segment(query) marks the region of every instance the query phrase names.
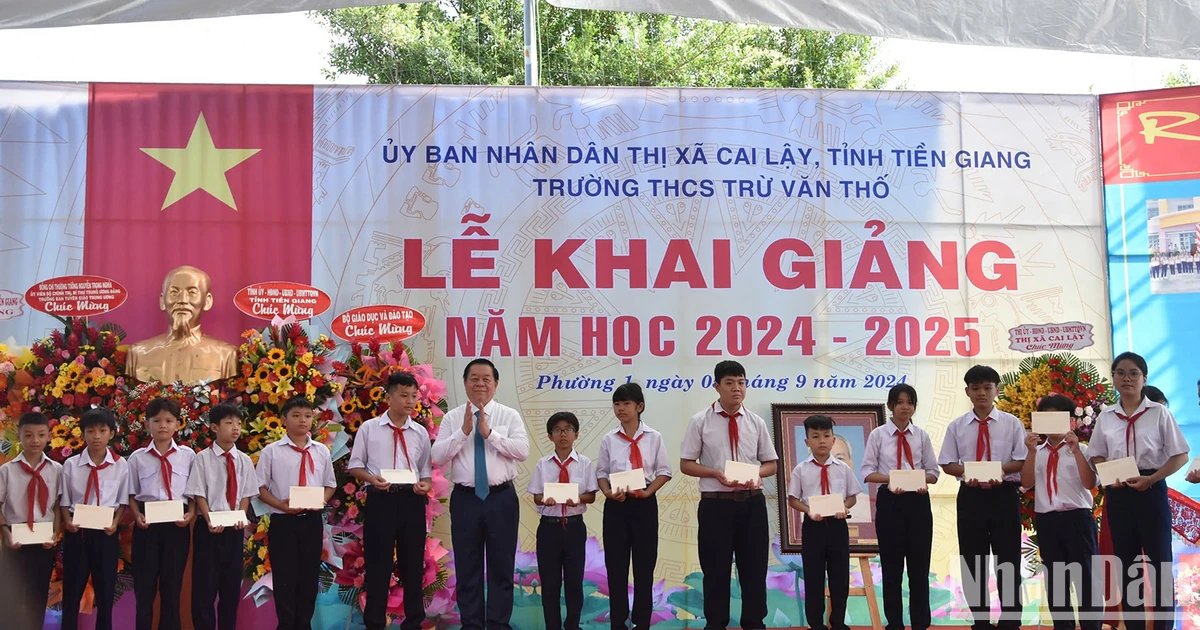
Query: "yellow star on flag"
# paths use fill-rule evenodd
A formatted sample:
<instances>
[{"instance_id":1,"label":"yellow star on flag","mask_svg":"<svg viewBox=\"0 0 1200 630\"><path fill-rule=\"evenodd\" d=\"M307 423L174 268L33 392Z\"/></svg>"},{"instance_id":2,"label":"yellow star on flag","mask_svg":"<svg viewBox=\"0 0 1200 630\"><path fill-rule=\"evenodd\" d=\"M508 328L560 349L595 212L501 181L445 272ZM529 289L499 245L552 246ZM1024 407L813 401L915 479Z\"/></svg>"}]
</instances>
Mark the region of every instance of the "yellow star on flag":
<instances>
[{"instance_id":1,"label":"yellow star on flag","mask_svg":"<svg viewBox=\"0 0 1200 630\"><path fill-rule=\"evenodd\" d=\"M173 180L160 210L163 210L197 190L203 190L236 211L237 207L226 176L226 172L257 153L261 149L219 149L215 147L204 116L201 111L185 148L141 148L143 152L174 171Z\"/></svg>"}]
</instances>

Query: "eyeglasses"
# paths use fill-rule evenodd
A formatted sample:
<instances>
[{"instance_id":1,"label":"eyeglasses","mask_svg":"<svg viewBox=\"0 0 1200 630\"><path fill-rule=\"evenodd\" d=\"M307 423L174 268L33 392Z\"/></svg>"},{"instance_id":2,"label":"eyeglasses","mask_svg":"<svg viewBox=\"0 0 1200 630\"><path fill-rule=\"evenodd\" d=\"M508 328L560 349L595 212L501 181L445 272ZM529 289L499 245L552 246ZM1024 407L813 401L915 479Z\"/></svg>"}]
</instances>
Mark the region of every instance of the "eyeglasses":
<instances>
[{"instance_id":1,"label":"eyeglasses","mask_svg":"<svg viewBox=\"0 0 1200 630\"><path fill-rule=\"evenodd\" d=\"M552 435L561 436L573 434L577 431L572 427L568 427L564 428L556 428L550 431Z\"/></svg>"},{"instance_id":2,"label":"eyeglasses","mask_svg":"<svg viewBox=\"0 0 1200 630\"><path fill-rule=\"evenodd\" d=\"M1122 370L1118 370L1113 372L1114 378L1120 379L1129 378L1134 379L1138 379L1144 375L1139 370L1126 371Z\"/></svg>"}]
</instances>

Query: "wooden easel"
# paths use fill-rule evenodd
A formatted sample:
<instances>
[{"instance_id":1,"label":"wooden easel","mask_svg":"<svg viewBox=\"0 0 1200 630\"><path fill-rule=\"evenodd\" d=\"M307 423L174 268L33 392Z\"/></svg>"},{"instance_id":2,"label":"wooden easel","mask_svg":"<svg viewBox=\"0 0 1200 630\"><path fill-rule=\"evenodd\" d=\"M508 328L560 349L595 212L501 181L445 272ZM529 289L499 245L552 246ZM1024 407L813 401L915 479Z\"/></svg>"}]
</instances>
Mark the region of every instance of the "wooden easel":
<instances>
[{"instance_id":1,"label":"wooden easel","mask_svg":"<svg viewBox=\"0 0 1200 630\"><path fill-rule=\"evenodd\" d=\"M873 630L883 630L883 627L870 565L870 560L878 554L872 553L851 554L851 560L857 559L860 571L863 578L863 587L851 587L848 593L850 597L861 596L866 598ZM825 591L827 612L831 607L828 587Z\"/></svg>"}]
</instances>

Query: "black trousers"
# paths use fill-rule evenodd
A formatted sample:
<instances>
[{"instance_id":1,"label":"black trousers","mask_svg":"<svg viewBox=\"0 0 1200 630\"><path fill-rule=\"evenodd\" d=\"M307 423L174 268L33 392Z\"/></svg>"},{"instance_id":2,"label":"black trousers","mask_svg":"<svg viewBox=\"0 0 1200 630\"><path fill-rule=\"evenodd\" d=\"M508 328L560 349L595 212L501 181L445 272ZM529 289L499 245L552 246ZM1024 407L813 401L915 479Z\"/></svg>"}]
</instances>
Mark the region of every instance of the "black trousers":
<instances>
[{"instance_id":1,"label":"black trousers","mask_svg":"<svg viewBox=\"0 0 1200 630\"><path fill-rule=\"evenodd\" d=\"M1102 623L1103 608L1099 598L1099 582L1093 572L1093 559L1098 553L1098 534L1095 520L1091 509L1077 509L1058 512L1038 513L1035 518L1040 552L1045 569L1049 606L1055 630L1075 630L1076 620L1071 601L1071 590L1073 586L1079 601L1079 627L1085 630L1100 630Z\"/></svg>"},{"instance_id":2,"label":"black trousers","mask_svg":"<svg viewBox=\"0 0 1200 630\"><path fill-rule=\"evenodd\" d=\"M710 630L727 628L730 620L731 571L735 555L742 598L742 611L740 626L743 630L760 630L765 628L766 606L766 578L769 546L770 542L765 497L760 492L741 501L702 497L697 510L699 559L703 575L705 628Z\"/></svg>"},{"instance_id":3,"label":"black trousers","mask_svg":"<svg viewBox=\"0 0 1200 630\"><path fill-rule=\"evenodd\" d=\"M9 586L0 595L0 601L4 602L4 627L16 630L40 630L43 626L48 598L50 580L56 557L56 549L45 549L40 545L23 546L16 550L3 549L3 553L6 559L2 566L5 575L14 578L4 581ZM22 522L11 527L22 527L26 525Z\"/></svg>"},{"instance_id":4,"label":"black trousers","mask_svg":"<svg viewBox=\"0 0 1200 630\"><path fill-rule=\"evenodd\" d=\"M587 533L582 516L573 516L566 519L542 516L537 531L537 561L542 590L543 612L546 630L563 630L564 624L560 607L560 591L565 592L566 613L565 630L580 630L580 621L583 604L583 581Z\"/></svg>"},{"instance_id":5,"label":"black trousers","mask_svg":"<svg viewBox=\"0 0 1200 630\"><path fill-rule=\"evenodd\" d=\"M805 613L811 630L848 630L845 620L849 588L849 533L847 521L843 519L828 518L818 522L805 517L802 524L802 554L805 590ZM825 602L826 574L828 574L830 606L829 623L825 624Z\"/></svg>"},{"instance_id":6,"label":"black trousers","mask_svg":"<svg viewBox=\"0 0 1200 630\"><path fill-rule=\"evenodd\" d=\"M930 498L928 494L909 492L897 495L891 492L885 484L878 489L876 508L876 529L879 541L884 610L888 630L902 630L905 626L903 614L902 584L906 566L909 586L909 604L910 624L913 630L926 630L931 624L929 577L933 534L933 523Z\"/></svg>"},{"instance_id":7,"label":"black trousers","mask_svg":"<svg viewBox=\"0 0 1200 630\"><path fill-rule=\"evenodd\" d=\"M961 486L957 498L957 530L964 580L964 592L974 620L972 627L976 630L988 630L990 626L990 594L987 568L989 552L996 557L996 575L1002 611L997 628L1016 630L1020 625L1022 606L1020 588L1021 537L1020 514L1020 501L1015 484L1007 482L989 488Z\"/></svg>"},{"instance_id":8,"label":"black trousers","mask_svg":"<svg viewBox=\"0 0 1200 630\"><path fill-rule=\"evenodd\" d=\"M80 604L90 576L92 580L95 606L97 611L96 630L112 630L112 615L119 549L118 534L106 535L103 531L81 529L75 533L65 532L63 539L63 605L62 630L77 630Z\"/></svg>"},{"instance_id":9,"label":"black trousers","mask_svg":"<svg viewBox=\"0 0 1200 630\"><path fill-rule=\"evenodd\" d=\"M241 596L245 534L243 529L226 527L220 535L209 532L207 520L198 516L193 531L192 590L191 613L195 630L236 630L237 614Z\"/></svg>"},{"instance_id":10,"label":"black trousers","mask_svg":"<svg viewBox=\"0 0 1200 630\"><path fill-rule=\"evenodd\" d=\"M646 630L650 629L653 607L653 583L658 551L658 508L656 496L633 498L627 494L624 502L606 501L604 505L602 538L610 599L610 622L613 629L624 628L631 615L628 594L630 565L632 560L634 586L632 616L634 630Z\"/></svg>"},{"instance_id":11,"label":"black trousers","mask_svg":"<svg viewBox=\"0 0 1200 630\"><path fill-rule=\"evenodd\" d=\"M1154 599L1150 603L1155 613L1164 617L1154 620L1152 626L1156 629L1171 628L1176 602L1172 570L1173 556L1171 541L1171 526L1172 522L1166 482L1161 481L1142 492L1127 488L1107 488L1108 516L1114 554L1120 563L1118 570L1122 578L1122 603L1123 619L1127 630L1145 630L1146 595L1144 585L1150 581ZM1156 471L1141 471L1143 475L1150 475ZM1147 563L1152 573L1146 576ZM1137 559L1144 554L1145 563ZM1131 586L1136 583L1136 590L1131 590Z\"/></svg>"},{"instance_id":12,"label":"black trousers","mask_svg":"<svg viewBox=\"0 0 1200 630\"><path fill-rule=\"evenodd\" d=\"M395 492L385 492L370 488L365 506L364 541L366 604L364 610L364 622L368 630L382 630L388 627L387 614L387 602L393 570L398 564L404 596L404 619L401 625L402 630L419 630L425 618L423 587L427 497L413 492L407 488L397 488Z\"/></svg>"},{"instance_id":13,"label":"black trousers","mask_svg":"<svg viewBox=\"0 0 1200 630\"><path fill-rule=\"evenodd\" d=\"M136 608L136 630L152 630L156 597L161 597L160 607L159 630L177 630L181 627L180 594L190 546L189 530L177 526L173 523L150 524L147 530L134 526L131 549L131 558Z\"/></svg>"},{"instance_id":14,"label":"black trousers","mask_svg":"<svg viewBox=\"0 0 1200 630\"><path fill-rule=\"evenodd\" d=\"M324 534L324 520L320 512L308 511L297 515L281 514L271 514L268 530L268 553L272 564L273 594L279 630L310 630L319 588L319 573Z\"/></svg>"},{"instance_id":15,"label":"black trousers","mask_svg":"<svg viewBox=\"0 0 1200 630\"><path fill-rule=\"evenodd\" d=\"M519 500L511 482L494 489L485 500L480 500L469 487L456 485L450 498L451 533L455 554L459 608L462 627L466 630L509 630L513 604L513 578L519 519ZM484 592L485 558L487 570L487 587L486 616Z\"/></svg>"}]
</instances>

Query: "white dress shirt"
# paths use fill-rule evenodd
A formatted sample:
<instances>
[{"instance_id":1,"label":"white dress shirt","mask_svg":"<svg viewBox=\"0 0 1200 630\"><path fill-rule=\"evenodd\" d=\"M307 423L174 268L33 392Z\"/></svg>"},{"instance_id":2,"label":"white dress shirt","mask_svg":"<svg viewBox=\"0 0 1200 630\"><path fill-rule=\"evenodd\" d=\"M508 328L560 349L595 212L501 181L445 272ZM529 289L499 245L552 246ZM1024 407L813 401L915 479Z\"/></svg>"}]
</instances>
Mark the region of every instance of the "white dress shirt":
<instances>
[{"instance_id":1,"label":"white dress shirt","mask_svg":"<svg viewBox=\"0 0 1200 630\"><path fill-rule=\"evenodd\" d=\"M290 487L300 485L299 478L302 455L292 449L296 446L289 437L285 434L281 439L270 444L261 451L257 467L258 484L282 502L290 498ZM310 438L304 448L309 451L315 470L306 467L306 486L321 486L327 488L336 488L337 484L328 447ZM268 513L279 514L284 512L268 505Z\"/></svg>"},{"instance_id":2,"label":"white dress shirt","mask_svg":"<svg viewBox=\"0 0 1200 630\"><path fill-rule=\"evenodd\" d=\"M92 461L86 449L69 459L63 464L60 497L60 504L74 513L74 505L85 503L89 504L116 508L128 504L129 494L129 468L127 460L115 457L111 450L106 451L104 463L110 464L105 468L98 470L99 492L100 497L98 501L94 487L90 497L87 492L88 479L93 468L99 468Z\"/></svg>"},{"instance_id":3,"label":"white dress shirt","mask_svg":"<svg viewBox=\"0 0 1200 630\"><path fill-rule=\"evenodd\" d=\"M225 452L215 442L212 447L204 450L197 454L192 466L185 492L187 498L204 497L211 512L236 510L239 506L229 506L226 497L226 488L227 470L224 456ZM230 449L234 461L236 485L238 500L259 496L259 483L252 460L235 446Z\"/></svg>"},{"instance_id":4,"label":"white dress shirt","mask_svg":"<svg viewBox=\"0 0 1200 630\"><path fill-rule=\"evenodd\" d=\"M482 408L491 431L485 440L485 449L489 486L495 486L513 480L517 475L517 464L526 460L529 454L529 442L523 419L517 411L493 400ZM432 448L431 459L438 466L450 466L450 479L452 483L473 488L475 484L475 432L479 429L477 420L470 434L463 433L462 427L466 405L462 405L449 411L443 419L438 437Z\"/></svg>"},{"instance_id":5,"label":"white dress shirt","mask_svg":"<svg viewBox=\"0 0 1200 630\"><path fill-rule=\"evenodd\" d=\"M1088 449L1089 457L1102 457L1109 461L1135 455L1138 468L1142 470L1156 470L1164 466L1170 457L1190 452L1189 446L1171 412L1165 407L1145 397L1131 418L1136 417L1132 431L1128 431L1129 423L1117 416L1124 413L1119 404L1106 408L1098 415Z\"/></svg>"},{"instance_id":6,"label":"white dress shirt","mask_svg":"<svg viewBox=\"0 0 1200 630\"><path fill-rule=\"evenodd\" d=\"M825 463L828 467L829 493L822 492L821 476L822 468L813 455L810 456L795 466L791 472L788 487L788 496L796 498L808 505L809 497L827 494L842 494L844 500L862 493L862 487L852 468L840 460L830 455Z\"/></svg>"},{"instance_id":7,"label":"white dress shirt","mask_svg":"<svg viewBox=\"0 0 1200 630\"><path fill-rule=\"evenodd\" d=\"M596 468L590 459L573 450L565 462L570 481L578 484L579 495L598 491ZM558 456L553 453L540 459L536 463L527 488L528 492L535 495L544 494L544 483L559 483L560 469ZM571 516L583 514L588 507L581 503L572 507L557 504L552 506L536 506L536 511L543 516Z\"/></svg>"},{"instance_id":8,"label":"white dress shirt","mask_svg":"<svg viewBox=\"0 0 1200 630\"><path fill-rule=\"evenodd\" d=\"M196 455L192 450L178 447L173 441L166 455L172 471L171 493L169 497L162 479L162 467L158 458L150 451L155 448L152 444L136 451L129 456L130 478L130 493L139 501L145 502L152 501L185 500L187 482Z\"/></svg>"},{"instance_id":9,"label":"white dress shirt","mask_svg":"<svg viewBox=\"0 0 1200 630\"><path fill-rule=\"evenodd\" d=\"M723 471L727 461L732 460L739 462L761 464L779 459L771 440L770 432L764 420L743 406L736 417L738 429L738 452L732 458L729 430L729 420L720 414L722 410L716 402L692 417L686 429L681 448L680 459L695 461L703 466ZM724 486L715 478L700 478L698 483L700 492L732 492L738 489Z\"/></svg>"},{"instance_id":10,"label":"white dress shirt","mask_svg":"<svg viewBox=\"0 0 1200 630\"><path fill-rule=\"evenodd\" d=\"M672 469L661 433L649 427L643 422L639 426L633 439L637 441L642 458L642 466L647 487L659 476L672 477ZM596 462L596 474L598 478L608 479L612 473L625 472L633 469L630 460L631 443L619 435L624 430L619 426L602 437Z\"/></svg>"},{"instance_id":11,"label":"white dress shirt","mask_svg":"<svg viewBox=\"0 0 1200 630\"><path fill-rule=\"evenodd\" d=\"M26 453L22 453L16 458L0 466L0 504L3 504L3 514L6 520L11 526L28 522L27 493L32 476L24 471L19 462L24 462L40 474L48 489L48 498L45 512L41 511L39 504L35 500L34 511L34 522L53 522L55 513L55 509L59 501L61 465L44 455L38 466L33 466L26 458Z\"/></svg>"},{"instance_id":12,"label":"white dress shirt","mask_svg":"<svg viewBox=\"0 0 1200 630\"><path fill-rule=\"evenodd\" d=\"M940 475L937 459L929 433L910 421L904 431L912 456L912 465L905 456L901 461L897 461L897 447L900 441L900 429L890 420L887 424L876 428L869 434L865 447L865 452L860 469L860 474L864 478L873 473L888 475L893 470L915 469L920 469L937 479Z\"/></svg>"},{"instance_id":13,"label":"white dress shirt","mask_svg":"<svg viewBox=\"0 0 1200 630\"><path fill-rule=\"evenodd\" d=\"M1035 463L1035 513L1058 512L1079 509L1091 510L1095 504L1090 490L1085 487L1080 478L1076 457L1065 443L1061 442L1058 451L1058 462L1055 477L1055 487L1053 499L1049 497L1047 472L1051 447L1048 441L1038 446ZM1085 459L1090 455L1085 444L1079 444L1078 448L1083 452Z\"/></svg>"},{"instance_id":14,"label":"white dress shirt","mask_svg":"<svg viewBox=\"0 0 1200 630\"><path fill-rule=\"evenodd\" d=\"M385 469L414 470L418 479L431 478L431 446L427 430L415 420L408 419L401 428L404 439L402 443L391 428L395 426L386 414L363 423L356 435L355 442L347 465L348 469L364 469L373 475L380 475L380 471Z\"/></svg>"},{"instance_id":15,"label":"white dress shirt","mask_svg":"<svg viewBox=\"0 0 1200 630\"><path fill-rule=\"evenodd\" d=\"M938 461L939 465L944 465L977 461L998 461L1003 465L1015 461L1024 461L1028 454L1024 442L1026 432L1023 424L1014 416L994 408L989 415L990 457L986 457L981 460L976 459L980 421L973 410L957 418L948 426ZM1006 474L1004 480L1020 484L1020 472Z\"/></svg>"}]
</instances>

